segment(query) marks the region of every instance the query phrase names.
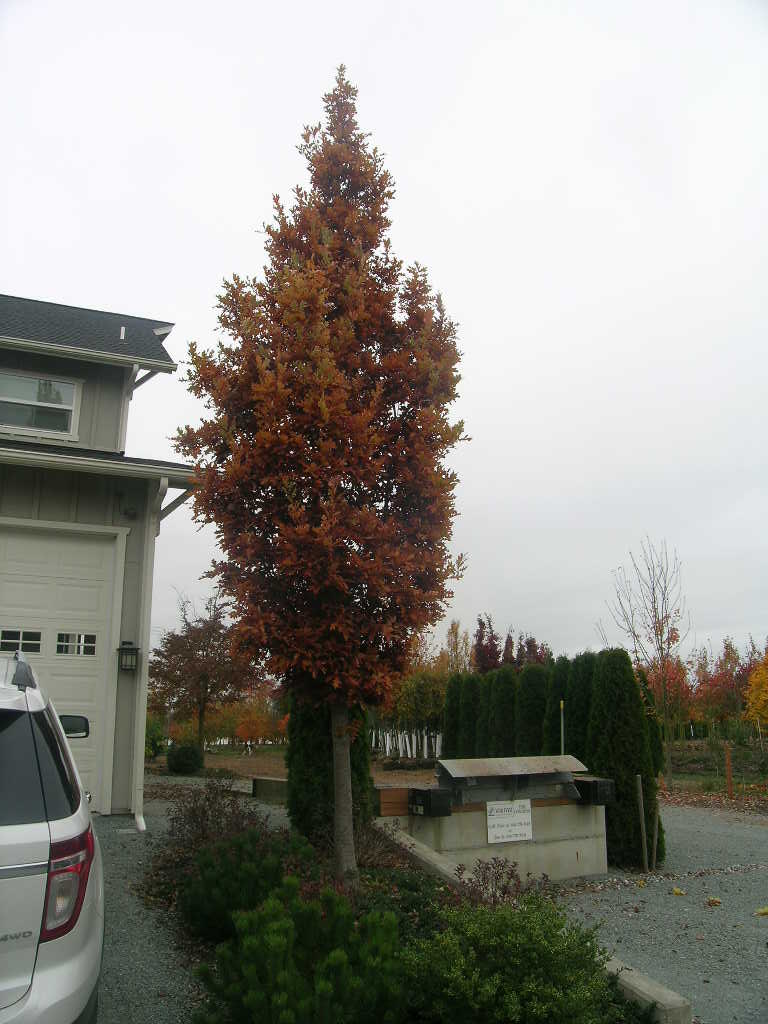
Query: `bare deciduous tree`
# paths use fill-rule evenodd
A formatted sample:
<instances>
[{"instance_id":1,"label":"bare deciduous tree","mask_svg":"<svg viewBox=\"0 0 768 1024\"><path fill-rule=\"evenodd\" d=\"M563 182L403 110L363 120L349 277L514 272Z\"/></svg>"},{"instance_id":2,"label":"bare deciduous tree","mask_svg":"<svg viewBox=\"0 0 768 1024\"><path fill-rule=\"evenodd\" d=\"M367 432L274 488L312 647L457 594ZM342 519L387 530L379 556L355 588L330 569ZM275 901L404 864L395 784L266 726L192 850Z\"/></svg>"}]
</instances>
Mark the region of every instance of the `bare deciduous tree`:
<instances>
[{"instance_id":1,"label":"bare deciduous tree","mask_svg":"<svg viewBox=\"0 0 768 1024\"><path fill-rule=\"evenodd\" d=\"M670 771L670 691L671 669L679 654L680 647L690 631L690 620L682 587L681 563L676 550L669 552L665 540L656 546L647 536L642 542L638 558L630 551L630 569L621 566L613 572L614 600L606 604L617 627L628 637L636 663L655 673L659 681L661 711L665 741L665 772Z\"/></svg>"}]
</instances>

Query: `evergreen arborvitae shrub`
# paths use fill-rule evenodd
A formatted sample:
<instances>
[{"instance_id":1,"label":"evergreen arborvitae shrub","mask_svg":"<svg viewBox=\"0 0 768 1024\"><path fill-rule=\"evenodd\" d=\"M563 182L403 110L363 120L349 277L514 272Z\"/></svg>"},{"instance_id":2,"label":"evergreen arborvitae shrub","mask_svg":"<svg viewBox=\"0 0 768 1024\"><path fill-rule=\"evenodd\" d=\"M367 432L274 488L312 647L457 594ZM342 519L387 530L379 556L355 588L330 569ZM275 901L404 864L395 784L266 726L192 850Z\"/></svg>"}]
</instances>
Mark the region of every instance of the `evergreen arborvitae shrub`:
<instances>
[{"instance_id":1,"label":"evergreen arborvitae shrub","mask_svg":"<svg viewBox=\"0 0 768 1024\"><path fill-rule=\"evenodd\" d=\"M542 754L549 755L560 754L561 742L561 720L560 701L566 699L568 681L570 669L570 661L565 655L557 658L550 672L550 676L543 732ZM567 734L565 740L565 751L570 753Z\"/></svg>"},{"instance_id":2,"label":"evergreen arborvitae shrub","mask_svg":"<svg viewBox=\"0 0 768 1024\"><path fill-rule=\"evenodd\" d=\"M489 738L490 756L499 757L507 757L514 756L516 751L515 740L515 708L518 677L516 672L512 666L506 665L495 672L492 680L489 725Z\"/></svg>"},{"instance_id":3,"label":"evergreen arborvitae shrub","mask_svg":"<svg viewBox=\"0 0 768 1024\"><path fill-rule=\"evenodd\" d=\"M173 774L194 775L203 767L204 757L202 750L196 742L180 742L171 744L167 752L167 763L168 771Z\"/></svg>"},{"instance_id":4,"label":"evergreen arborvitae shrub","mask_svg":"<svg viewBox=\"0 0 768 1024\"><path fill-rule=\"evenodd\" d=\"M653 769L641 691L626 650L616 648L604 651L599 655L593 682L592 704L587 740L590 771L597 775L614 779L617 802L606 807L607 856L611 863L619 866L636 867L642 865L641 836L635 777L640 773L642 781L648 854L650 864L654 817L657 805L657 787ZM664 859L664 832L659 821L657 863Z\"/></svg>"},{"instance_id":5,"label":"evergreen arborvitae shrub","mask_svg":"<svg viewBox=\"0 0 768 1024\"><path fill-rule=\"evenodd\" d=\"M330 706L324 703L318 706L291 697L288 727L288 747L286 758L288 779L287 810L293 827L308 838L327 838L333 828L334 800ZM350 748L353 802L356 822L367 822L372 816L373 790L370 772L370 746L366 716L360 709L350 709L350 722L357 725L357 731Z\"/></svg>"},{"instance_id":6,"label":"evergreen arborvitae shrub","mask_svg":"<svg viewBox=\"0 0 768 1024\"><path fill-rule=\"evenodd\" d=\"M462 673L454 673L448 678L443 716L443 723L441 753L441 757L451 759L458 757L460 709L462 678Z\"/></svg>"},{"instance_id":7,"label":"evergreen arborvitae shrub","mask_svg":"<svg viewBox=\"0 0 768 1024\"><path fill-rule=\"evenodd\" d=\"M489 730L490 700L494 672L489 672L477 677L476 724L474 752L474 757L490 757L489 744Z\"/></svg>"},{"instance_id":8,"label":"evergreen arborvitae shrub","mask_svg":"<svg viewBox=\"0 0 768 1024\"><path fill-rule=\"evenodd\" d=\"M462 678L460 701L458 752L458 758L471 758L475 756L475 746L477 719L478 681L480 677L475 674L465 674Z\"/></svg>"},{"instance_id":9,"label":"evergreen arborvitae shrub","mask_svg":"<svg viewBox=\"0 0 768 1024\"><path fill-rule=\"evenodd\" d=\"M515 748L516 756L537 756L541 753L543 736L543 725L546 707L549 678L549 670L544 664L527 664L521 671L518 683L515 717L516 735Z\"/></svg>"},{"instance_id":10,"label":"evergreen arborvitae shrub","mask_svg":"<svg viewBox=\"0 0 768 1024\"><path fill-rule=\"evenodd\" d=\"M648 684L647 675L641 667L638 671L638 676L644 703L645 715L654 774L657 778L664 768L664 752L661 727L656 708L654 695Z\"/></svg>"},{"instance_id":11,"label":"evergreen arborvitae shrub","mask_svg":"<svg viewBox=\"0 0 768 1024\"><path fill-rule=\"evenodd\" d=\"M586 652L576 656L571 662L566 696L565 713L566 751L577 758L592 772L592 767L587 749L587 733L589 724L592 696L592 683L597 661L597 655L591 652Z\"/></svg>"}]
</instances>

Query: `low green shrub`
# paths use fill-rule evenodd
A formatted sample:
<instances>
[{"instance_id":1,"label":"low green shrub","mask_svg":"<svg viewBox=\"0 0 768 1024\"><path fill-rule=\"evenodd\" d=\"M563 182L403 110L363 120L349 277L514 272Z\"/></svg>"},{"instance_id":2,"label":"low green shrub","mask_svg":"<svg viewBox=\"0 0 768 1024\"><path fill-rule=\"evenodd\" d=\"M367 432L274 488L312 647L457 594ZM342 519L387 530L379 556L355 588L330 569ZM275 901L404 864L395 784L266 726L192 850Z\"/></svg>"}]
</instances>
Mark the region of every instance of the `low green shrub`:
<instances>
[{"instance_id":1,"label":"low green shrub","mask_svg":"<svg viewBox=\"0 0 768 1024\"><path fill-rule=\"evenodd\" d=\"M445 930L417 942L403 952L406 986L411 1002L409 1022L424 1024L630 1024L643 1020L638 1008L626 1004L602 969L607 956L598 949L594 933L569 922L551 902L537 895L527 895L517 905L465 907L445 912Z\"/></svg>"},{"instance_id":2,"label":"low green shrub","mask_svg":"<svg viewBox=\"0 0 768 1024\"><path fill-rule=\"evenodd\" d=\"M311 877L315 851L302 836L284 830L272 831L257 827L205 847L197 853L190 870L181 883L178 898L178 907L190 931L202 938L217 942L234 936L233 912L254 910L280 886L284 875L298 873Z\"/></svg>"},{"instance_id":3,"label":"low green shrub","mask_svg":"<svg viewBox=\"0 0 768 1024\"><path fill-rule=\"evenodd\" d=\"M372 1020L380 1024L398 1024L403 1021L405 991L402 982L397 925L394 914L373 912L356 919L349 901L328 888L316 900L301 900L298 880L287 878L279 889L256 910L235 914L236 939L217 948L215 969L203 967L200 974L212 998L207 1011L195 1018L204 1024L257 1021L264 1024L356 1024Z\"/></svg>"},{"instance_id":4,"label":"low green shrub","mask_svg":"<svg viewBox=\"0 0 768 1024\"><path fill-rule=\"evenodd\" d=\"M203 767L204 759L202 750L197 743L184 741L179 743L174 743L168 748L167 757L167 764L169 772L173 774L194 775Z\"/></svg>"},{"instance_id":5,"label":"low green shrub","mask_svg":"<svg viewBox=\"0 0 768 1024\"><path fill-rule=\"evenodd\" d=\"M360 887L354 898L355 914L360 915L374 911L395 913L402 946L416 939L430 937L442 927L442 914L447 907L458 905L459 898L454 889L436 877L412 868L372 869L361 873Z\"/></svg>"},{"instance_id":6,"label":"low green shrub","mask_svg":"<svg viewBox=\"0 0 768 1024\"><path fill-rule=\"evenodd\" d=\"M163 716L152 713L148 713L146 718L145 737L145 759L154 760L161 751L165 749L167 740L166 731L164 725Z\"/></svg>"}]
</instances>

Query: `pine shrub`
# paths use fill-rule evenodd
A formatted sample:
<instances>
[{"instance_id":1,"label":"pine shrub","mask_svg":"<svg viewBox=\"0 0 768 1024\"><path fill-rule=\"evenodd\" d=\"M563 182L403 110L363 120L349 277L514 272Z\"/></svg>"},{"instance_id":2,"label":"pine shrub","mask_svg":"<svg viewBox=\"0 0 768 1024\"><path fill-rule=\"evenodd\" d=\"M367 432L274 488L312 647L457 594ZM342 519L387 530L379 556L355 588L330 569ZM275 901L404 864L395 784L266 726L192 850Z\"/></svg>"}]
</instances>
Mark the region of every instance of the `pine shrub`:
<instances>
[{"instance_id":1,"label":"pine shrub","mask_svg":"<svg viewBox=\"0 0 768 1024\"><path fill-rule=\"evenodd\" d=\"M519 675L515 716L516 736L515 749L517 757L541 754L543 735L543 724L546 707L549 675L549 670L544 664L526 664Z\"/></svg>"},{"instance_id":2,"label":"pine shrub","mask_svg":"<svg viewBox=\"0 0 768 1024\"><path fill-rule=\"evenodd\" d=\"M570 669L570 661L565 655L557 658L551 670L550 675L543 731L543 737L542 754L549 755L560 754L561 744L561 719L560 702L566 700L568 680ZM566 735L566 750L568 750L568 739Z\"/></svg>"},{"instance_id":3,"label":"pine shrub","mask_svg":"<svg viewBox=\"0 0 768 1024\"><path fill-rule=\"evenodd\" d=\"M186 775L195 775L203 767L204 759L202 750L196 742L173 743L168 749L167 756L168 773Z\"/></svg>"},{"instance_id":4,"label":"pine shrub","mask_svg":"<svg viewBox=\"0 0 768 1024\"><path fill-rule=\"evenodd\" d=\"M657 790L640 687L636 680L627 651L618 648L600 652L594 677L591 712L587 740L590 771L598 775L614 779L616 792L616 803L605 808L608 861L619 866L634 867L642 865L641 837L635 778L638 773L642 778L646 833L650 863L654 817L657 805ZM664 832L659 821L657 863L664 859Z\"/></svg>"},{"instance_id":5,"label":"pine shrub","mask_svg":"<svg viewBox=\"0 0 768 1024\"><path fill-rule=\"evenodd\" d=\"M293 827L310 839L328 838L333 827L334 799L330 707L326 704L315 706L295 698L291 699L286 762L288 777L287 809ZM370 770L370 745L365 713L359 709L350 709L350 722L358 725L350 750L353 800L356 824L370 821L373 806Z\"/></svg>"},{"instance_id":6,"label":"pine shrub","mask_svg":"<svg viewBox=\"0 0 768 1024\"><path fill-rule=\"evenodd\" d=\"M474 757L490 757L489 747L490 701L494 672L489 672L477 677L476 722L474 750Z\"/></svg>"},{"instance_id":7,"label":"pine shrub","mask_svg":"<svg viewBox=\"0 0 768 1024\"><path fill-rule=\"evenodd\" d=\"M255 910L235 915L236 939L217 948L215 970L204 967L200 973L212 997L208 1011L196 1019L205 1024L258 1021L267 1024L357 1024L362 1021L375 1021L381 1024L399 1024L404 1021L404 994L396 918L392 913L370 912L356 921L349 901L329 888L322 891L318 900L301 900L297 879L287 878L281 888Z\"/></svg>"},{"instance_id":8,"label":"pine shrub","mask_svg":"<svg viewBox=\"0 0 768 1024\"><path fill-rule=\"evenodd\" d=\"M180 887L178 899L179 910L191 932L209 941L218 942L235 936L233 912L256 909L281 883L285 875L297 872L304 876L310 877L317 862L313 849L302 836L283 831L271 831L264 827L259 829L252 829L203 848L196 856L191 869Z\"/></svg>"},{"instance_id":9,"label":"pine shrub","mask_svg":"<svg viewBox=\"0 0 768 1024\"><path fill-rule=\"evenodd\" d=\"M517 682L517 672L507 664L494 673L491 686L489 738L490 756L499 757L515 756L515 713Z\"/></svg>"},{"instance_id":10,"label":"pine shrub","mask_svg":"<svg viewBox=\"0 0 768 1024\"><path fill-rule=\"evenodd\" d=\"M461 673L455 673L448 678L444 708L442 738L441 757L449 759L458 758L461 689L463 677Z\"/></svg>"},{"instance_id":11,"label":"pine shrub","mask_svg":"<svg viewBox=\"0 0 768 1024\"><path fill-rule=\"evenodd\" d=\"M458 741L458 758L473 758L475 754L475 745L477 725L478 687L479 676L475 674L465 674L462 678L460 698L459 732Z\"/></svg>"},{"instance_id":12,"label":"pine shrub","mask_svg":"<svg viewBox=\"0 0 768 1024\"><path fill-rule=\"evenodd\" d=\"M566 694L565 717L566 741L566 750L592 770L587 749L587 734L590 716L592 697L592 683L597 662L597 655L591 652L586 652L576 656L571 663Z\"/></svg>"}]
</instances>

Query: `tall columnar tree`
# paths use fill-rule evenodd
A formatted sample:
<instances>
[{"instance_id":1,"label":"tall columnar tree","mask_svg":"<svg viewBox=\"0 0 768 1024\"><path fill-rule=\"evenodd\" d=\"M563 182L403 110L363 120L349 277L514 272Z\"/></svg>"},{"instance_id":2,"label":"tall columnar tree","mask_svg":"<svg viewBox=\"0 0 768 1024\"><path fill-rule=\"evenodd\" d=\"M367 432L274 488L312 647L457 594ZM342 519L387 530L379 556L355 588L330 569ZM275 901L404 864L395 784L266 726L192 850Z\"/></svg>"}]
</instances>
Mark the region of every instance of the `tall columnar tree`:
<instances>
[{"instance_id":1,"label":"tall columnar tree","mask_svg":"<svg viewBox=\"0 0 768 1024\"><path fill-rule=\"evenodd\" d=\"M606 825L608 856L611 863L623 866L637 866L642 864L642 848L636 788L636 774L642 777L647 846L650 860L654 818L657 805L657 788L652 762L641 692L627 651L618 648L602 651L598 658L593 684L593 693L587 743L590 754L589 769L596 774L614 779L616 791L616 802L606 808ZM660 821L657 861L664 860L664 834Z\"/></svg>"},{"instance_id":2,"label":"tall columnar tree","mask_svg":"<svg viewBox=\"0 0 768 1024\"><path fill-rule=\"evenodd\" d=\"M490 707L491 693L495 672L490 672L477 678L477 707L474 752L475 757L490 757L490 738L489 734L490 718Z\"/></svg>"},{"instance_id":3,"label":"tall columnar tree","mask_svg":"<svg viewBox=\"0 0 768 1024\"><path fill-rule=\"evenodd\" d=\"M454 673L448 678L443 716L441 756L444 758L453 759L458 757L459 745L460 711L463 673Z\"/></svg>"},{"instance_id":4,"label":"tall columnar tree","mask_svg":"<svg viewBox=\"0 0 768 1024\"><path fill-rule=\"evenodd\" d=\"M515 711L518 675L510 665L505 665L492 675L489 735L490 756L505 757L514 756L516 752L515 741Z\"/></svg>"},{"instance_id":5,"label":"tall columnar tree","mask_svg":"<svg viewBox=\"0 0 768 1024\"><path fill-rule=\"evenodd\" d=\"M544 723L542 754L559 754L561 747L561 715L560 702L565 700L567 693L567 688L570 669L570 660L565 656L560 656L556 660L550 673L550 677ZM568 750L568 739L566 735L566 750Z\"/></svg>"},{"instance_id":6,"label":"tall columnar tree","mask_svg":"<svg viewBox=\"0 0 768 1024\"><path fill-rule=\"evenodd\" d=\"M592 684L598 656L590 651L576 656L571 663L566 694L566 750L581 761L591 770L590 756L587 746L587 735L591 709L592 695Z\"/></svg>"},{"instance_id":7,"label":"tall columnar tree","mask_svg":"<svg viewBox=\"0 0 768 1024\"><path fill-rule=\"evenodd\" d=\"M518 681L515 720L516 733L515 750L517 756L540 755L543 739L543 725L546 707L549 678L549 669L543 664L532 663L526 665L522 670Z\"/></svg>"},{"instance_id":8,"label":"tall columnar tree","mask_svg":"<svg viewBox=\"0 0 768 1024\"><path fill-rule=\"evenodd\" d=\"M296 187L290 208L275 198L274 221L266 227L267 263L260 278L232 277L219 298L219 323L228 337L212 352L190 346L190 388L208 407L202 425L181 430L176 448L196 463L195 513L198 521L214 523L224 557L213 570L234 599L242 647L267 659L268 669L299 699L330 704L334 773L334 832L337 876L357 883L350 775L350 708L382 703L393 679L403 672L412 636L440 619L461 565L448 554L456 480L444 458L463 435L463 425L448 418L459 380L456 329L418 263L405 271L389 248L387 211L395 188L381 156L357 125L356 92L341 67L333 90L324 97L325 124L305 129L300 150L308 165L309 185Z\"/></svg>"},{"instance_id":9,"label":"tall columnar tree","mask_svg":"<svg viewBox=\"0 0 768 1024\"><path fill-rule=\"evenodd\" d=\"M479 690L478 683L480 678L477 673L463 675L461 688L458 742L458 758L473 758L475 754Z\"/></svg>"}]
</instances>

